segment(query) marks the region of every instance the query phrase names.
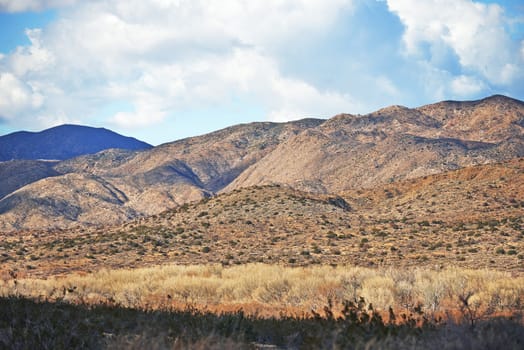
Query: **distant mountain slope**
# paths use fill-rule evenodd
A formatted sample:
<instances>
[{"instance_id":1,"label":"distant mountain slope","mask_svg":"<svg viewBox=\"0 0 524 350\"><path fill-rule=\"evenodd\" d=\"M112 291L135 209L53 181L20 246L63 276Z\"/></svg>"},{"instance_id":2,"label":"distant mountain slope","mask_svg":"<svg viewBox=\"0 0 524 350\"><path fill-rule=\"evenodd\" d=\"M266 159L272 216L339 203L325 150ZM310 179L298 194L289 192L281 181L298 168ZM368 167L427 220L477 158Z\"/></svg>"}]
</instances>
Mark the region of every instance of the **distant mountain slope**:
<instances>
[{"instance_id":1,"label":"distant mountain slope","mask_svg":"<svg viewBox=\"0 0 524 350\"><path fill-rule=\"evenodd\" d=\"M0 161L6 161L14 159L43 159L62 160L71 158L82 155L96 153L102 150L112 148L119 148L131 150L139 150L148 149L152 147L151 145L130 137L126 137L106 129L75 125L62 125L39 132L29 132L23 131L1 136L0 137Z\"/></svg>"},{"instance_id":2,"label":"distant mountain slope","mask_svg":"<svg viewBox=\"0 0 524 350\"><path fill-rule=\"evenodd\" d=\"M524 102L501 96L494 96L483 100L468 102L443 102L414 109L398 106L388 107L364 116L340 115L327 121L317 128L305 132L281 144L270 154L249 168L224 190L274 183L286 184L304 190L322 192L338 192L354 188L368 188L394 181L442 172L472 165L488 163L524 156Z\"/></svg>"},{"instance_id":3,"label":"distant mountain slope","mask_svg":"<svg viewBox=\"0 0 524 350\"><path fill-rule=\"evenodd\" d=\"M12 160L14 161L0 162L0 199L1 199L8 194L26 185L44 178L54 176L61 175L52 168L58 162L54 161L22 160Z\"/></svg>"},{"instance_id":4,"label":"distant mountain slope","mask_svg":"<svg viewBox=\"0 0 524 350\"><path fill-rule=\"evenodd\" d=\"M306 119L285 123L258 122L233 126L207 134L167 143L125 159L121 154L117 155L113 152L103 152L99 154L82 157L63 162L56 168L63 172L89 172L96 175L113 177L132 176L133 180L139 182L144 186L165 181L169 182L181 176L208 191L218 191L228 184L249 166L253 164L272 151L282 142L300 133L305 130L315 128L322 124L325 120L315 119Z\"/></svg>"},{"instance_id":5,"label":"distant mountain slope","mask_svg":"<svg viewBox=\"0 0 524 350\"><path fill-rule=\"evenodd\" d=\"M109 222L116 222L139 216L133 210L122 205L128 200L125 194L103 179L93 176L78 174L67 174L62 176L49 177L30 184L14 192L0 200L0 229L18 229L22 228L45 229L85 225L98 225Z\"/></svg>"}]
</instances>

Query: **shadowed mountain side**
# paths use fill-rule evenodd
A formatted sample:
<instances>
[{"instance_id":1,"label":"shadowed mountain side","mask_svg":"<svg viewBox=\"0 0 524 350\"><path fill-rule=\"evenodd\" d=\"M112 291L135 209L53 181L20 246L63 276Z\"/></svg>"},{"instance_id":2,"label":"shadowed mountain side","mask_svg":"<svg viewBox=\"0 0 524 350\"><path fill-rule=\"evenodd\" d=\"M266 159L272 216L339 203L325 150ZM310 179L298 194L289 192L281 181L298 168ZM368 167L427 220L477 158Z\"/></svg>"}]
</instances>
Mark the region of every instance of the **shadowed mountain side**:
<instances>
[{"instance_id":1,"label":"shadowed mountain side","mask_svg":"<svg viewBox=\"0 0 524 350\"><path fill-rule=\"evenodd\" d=\"M14 160L12 161L0 162L0 199L1 199L8 194L26 185L44 178L59 175L59 173L52 167L58 162L47 161L25 160Z\"/></svg>"},{"instance_id":2,"label":"shadowed mountain side","mask_svg":"<svg viewBox=\"0 0 524 350\"><path fill-rule=\"evenodd\" d=\"M61 125L37 133L24 131L0 136L0 161L15 159L45 159L60 160L72 158L81 155L95 153L105 149L114 148L118 148L132 150L139 150L148 149L152 147L151 145L130 137L126 137L109 130L102 128L94 128L85 126L71 125Z\"/></svg>"},{"instance_id":3,"label":"shadowed mountain side","mask_svg":"<svg viewBox=\"0 0 524 350\"><path fill-rule=\"evenodd\" d=\"M131 160L138 152L120 149L107 149L94 154L91 154L80 156L59 162L54 168L57 171L63 174L68 173L89 173L100 176L105 174L107 169L111 169Z\"/></svg>"}]
</instances>

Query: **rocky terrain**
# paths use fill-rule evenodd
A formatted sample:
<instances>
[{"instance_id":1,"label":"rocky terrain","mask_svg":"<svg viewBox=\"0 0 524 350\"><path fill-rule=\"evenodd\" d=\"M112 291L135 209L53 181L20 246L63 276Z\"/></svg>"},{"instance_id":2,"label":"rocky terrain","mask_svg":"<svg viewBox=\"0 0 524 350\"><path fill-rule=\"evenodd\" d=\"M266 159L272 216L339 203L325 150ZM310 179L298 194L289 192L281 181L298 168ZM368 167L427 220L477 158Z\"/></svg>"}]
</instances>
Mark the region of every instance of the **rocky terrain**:
<instances>
[{"instance_id":1,"label":"rocky terrain","mask_svg":"<svg viewBox=\"0 0 524 350\"><path fill-rule=\"evenodd\" d=\"M49 232L43 230L3 233L0 245L0 258L4 271L18 271L22 274L40 276L68 273L73 270L92 271L102 268L137 267L166 263L189 264L213 263L231 265L259 262L301 266L320 264L371 266L425 266L436 269L446 266L473 268L488 268L522 273L524 264L524 158L498 163L476 166L384 185L371 189L352 190L338 195L322 195L304 192L278 185L243 188L151 216L130 221L124 224L99 228L80 227Z\"/></svg>"},{"instance_id":2,"label":"rocky terrain","mask_svg":"<svg viewBox=\"0 0 524 350\"><path fill-rule=\"evenodd\" d=\"M107 150L55 163L34 163L35 171L20 177L20 181L1 180L3 196L0 200L0 230L7 231L26 229L69 228L80 225L92 226L121 223L135 218L158 214L181 205L246 187L265 185L279 185L322 195L339 195L360 190L369 191L402 181L479 165L497 163L524 156L524 102L497 95L479 101L461 102L447 101L412 109L400 106L391 106L363 116L342 114L327 120L308 119L289 123L256 123L234 126L209 134L177 141L142 151ZM7 180L21 170L13 164L0 163Z\"/></svg>"},{"instance_id":3,"label":"rocky terrain","mask_svg":"<svg viewBox=\"0 0 524 350\"><path fill-rule=\"evenodd\" d=\"M365 116L339 115L327 121L317 128L307 131L283 143L273 152L239 176L225 190L262 184L280 183L310 191L326 193L358 188L367 188L404 179L439 173L464 167L524 156L524 102L497 95L483 100L471 102L443 102L414 109L398 106L385 108Z\"/></svg>"}]
</instances>

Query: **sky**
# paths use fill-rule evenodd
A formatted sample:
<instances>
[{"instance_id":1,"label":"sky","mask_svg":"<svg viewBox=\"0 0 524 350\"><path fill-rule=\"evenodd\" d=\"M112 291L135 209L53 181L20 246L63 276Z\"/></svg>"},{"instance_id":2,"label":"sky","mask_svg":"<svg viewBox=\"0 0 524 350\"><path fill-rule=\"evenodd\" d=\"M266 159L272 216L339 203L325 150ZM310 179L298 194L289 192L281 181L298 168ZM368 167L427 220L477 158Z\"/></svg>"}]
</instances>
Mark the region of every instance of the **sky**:
<instances>
[{"instance_id":1,"label":"sky","mask_svg":"<svg viewBox=\"0 0 524 350\"><path fill-rule=\"evenodd\" d=\"M364 114L394 104L415 107L444 100L473 100L500 93L524 101L524 3L520 0L477 1L465 0L98 0L0 0L0 135L19 130L37 131L65 123L104 127L155 145L205 133L236 124L257 121L288 121L308 117L327 118L340 113Z\"/></svg>"}]
</instances>

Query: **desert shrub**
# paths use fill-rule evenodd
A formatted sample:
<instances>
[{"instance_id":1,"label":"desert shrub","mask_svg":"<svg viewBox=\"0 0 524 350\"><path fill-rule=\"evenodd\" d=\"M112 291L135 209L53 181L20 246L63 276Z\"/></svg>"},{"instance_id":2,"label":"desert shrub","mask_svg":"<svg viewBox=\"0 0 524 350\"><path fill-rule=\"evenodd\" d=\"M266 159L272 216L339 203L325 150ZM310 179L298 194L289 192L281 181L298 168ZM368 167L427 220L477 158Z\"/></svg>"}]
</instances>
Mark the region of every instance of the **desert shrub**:
<instances>
[{"instance_id":1,"label":"desert shrub","mask_svg":"<svg viewBox=\"0 0 524 350\"><path fill-rule=\"evenodd\" d=\"M414 287L421 303L427 308L433 312L437 310L446 294L446 285L442 279L438 279L438 275L434 275L427 271L421 271L417 271L417 275L416 279L414 283Z\"/></svg>"}]
</instances>

